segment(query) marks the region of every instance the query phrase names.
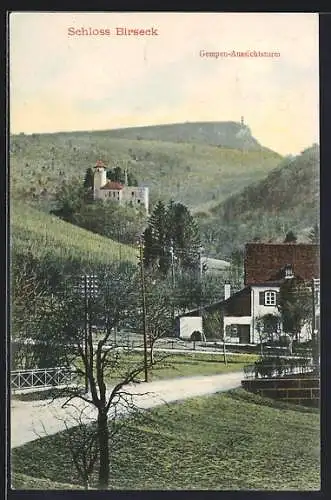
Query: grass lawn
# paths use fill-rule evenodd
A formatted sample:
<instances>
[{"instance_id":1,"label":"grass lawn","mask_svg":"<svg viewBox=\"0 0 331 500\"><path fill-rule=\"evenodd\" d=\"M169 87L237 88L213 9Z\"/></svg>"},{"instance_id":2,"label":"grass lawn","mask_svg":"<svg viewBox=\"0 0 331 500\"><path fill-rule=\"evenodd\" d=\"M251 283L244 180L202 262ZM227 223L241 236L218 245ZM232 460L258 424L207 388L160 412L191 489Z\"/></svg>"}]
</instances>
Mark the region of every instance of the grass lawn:
<instances>
[{"instance_id":1,"label":"grass lawn","mask_svg":"<svg viewBox=\"0 0 331 500\"><path fill-rule=\"evenodd\" d=\"M255 361L259 357L255 355L227 355L227 366L224 362L223 355L203 353L186 353L184 354L171 354L164 360L154 366L149 372L150 380L157 380L180 377L219 374L242 370L244 366ZM158 357L163 355L157 352Z\"/></svg>"},{"instance_id":2,"label":"grass lawn","mask_svg":"<svg viewBox=\"0 0 331 500\"><path fill-rule=\"evenodd\" d=\"M149 416L153 417L154 423L146 420L135 421L128 419L111 446L111 489L136 490L147 489L186 490L318 490L320 486L319 461L320 453L319 414L318 410L290 405L270 400L248 393L241 388L225 393L191 399L184 402L167 405L148 411ZM65 433L34 441L12 451L12 463L14 471L13 486L18 489L33 488L32 477L45 479L51 481L79 485L80 481L72 464L70 454L64 445ZM31 476L28 483L21 474Z\"/></svg>"},{"instance_id":3,"label":"grass lawn","mask_svg":"<svg viewBox=\"0 0 331 500\"><path fill-rule=\"evenodd\" d=\"M166 355L165 359L156 364L153 368L149 370L149 381L153 381L181 377L219 374L242 370L244 366L255 361L259 356L248 354L227 355L227 365L224 364L223 355L219 354L197 353L173 354L159 353L159 352L154 355L156 359ZM109 384L114 384L125 371L131 367L143 365L143 352L121 352L119 355L118 366L109 373L107 378ZM63 390L55 388L43 391L33 391L20 394L13 394L12 398L26 401L31 400L45 399L63 395ZM140 378L143 379L144 373L142 369ZM85 383L81 378L81 384Z\"/></svg>"},{"instance_id":4,"label":"grass lawn","mask_svg":"<svg viewBox=\"0 0 331 500\"><path fill-rule=\"evenodd\" d=\"M12 481L13 485L18 484L20 489L33 489L42 490L55 489L62 490L79 489L83 489L82 487L76 484L66 484L53 481L46 479L35 478L25 474L14 473L12 477Z\"/></svg>"}]
</instances>

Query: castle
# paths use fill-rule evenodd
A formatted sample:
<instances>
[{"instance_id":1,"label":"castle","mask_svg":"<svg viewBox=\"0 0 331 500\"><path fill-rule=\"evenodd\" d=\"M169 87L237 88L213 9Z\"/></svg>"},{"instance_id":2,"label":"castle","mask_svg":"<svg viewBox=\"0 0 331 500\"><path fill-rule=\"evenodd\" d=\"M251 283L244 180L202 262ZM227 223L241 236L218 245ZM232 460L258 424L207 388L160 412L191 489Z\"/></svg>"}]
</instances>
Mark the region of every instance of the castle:
<instances>
[{"instance_id":1,"label":"castle","mask_svg":"<svg viewBox=\"0 0 331 500\"><path fill-rule=\"evenodd\" d=\"M120 204L130 203L134 206L144 206L147 215L149 210L149 188L147 187L128 186L127 177L127 172L125 172L125 180L124 184L112 181L107 179L105 166L102 161L98 160L94 168L94 199L111 200L118 202Z\"/></svg>"}]
</instances>

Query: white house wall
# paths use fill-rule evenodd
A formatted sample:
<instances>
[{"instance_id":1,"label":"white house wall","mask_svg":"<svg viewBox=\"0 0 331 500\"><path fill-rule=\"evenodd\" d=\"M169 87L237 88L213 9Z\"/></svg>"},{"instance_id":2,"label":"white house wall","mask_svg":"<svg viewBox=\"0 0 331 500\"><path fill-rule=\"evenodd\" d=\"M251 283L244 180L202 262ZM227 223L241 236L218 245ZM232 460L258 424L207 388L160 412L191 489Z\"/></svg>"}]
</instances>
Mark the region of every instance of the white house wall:
<instances>
[{"instance_id":1,"label":"white house wall","mask_svg":"<svg viewBox=\"0 0 331 500\"><path fill-rule=\"evenodd\" d=\"M259 304L259 296L260 292L264 292L269 291L279 292L279 286L251 286L251 306L252 316L251 339L252 343L259 343L259 336L258 332L256 328L256 318L268 314L279 315L279 312L277 306L268 306Z\"/></svg>"},{"instance_id":2,"label":"white house wall","mask_svg":"<svg viewBox=\"0 0 331 500\"><path fill-rule=\"evenodd\" d=\"M251 316L225 316L224 319L224 332L226 332L226 328L227 326L236 325L250 325L251 328L252 319ZM231 336L230 338L226 337L226 341L230 341L234 343L239 343L240 341L240 337L235 337Z\"/></svg>"}]
</instances>

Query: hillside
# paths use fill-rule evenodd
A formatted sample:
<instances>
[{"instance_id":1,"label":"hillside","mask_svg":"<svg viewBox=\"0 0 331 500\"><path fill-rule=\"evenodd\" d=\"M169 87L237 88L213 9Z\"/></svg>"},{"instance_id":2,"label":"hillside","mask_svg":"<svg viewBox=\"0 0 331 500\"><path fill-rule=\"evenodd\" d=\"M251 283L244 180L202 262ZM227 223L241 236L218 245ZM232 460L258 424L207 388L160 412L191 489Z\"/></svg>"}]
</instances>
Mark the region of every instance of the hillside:
<instances>
[{"instance_id":1,"label":"hillside","mask_svg":"<svg viewBox=\"0 0 331 500\"><path fill-rule=\"evenodd\" d=\"M190 143L211 145L233 149L259 150L264 149L255 138L251 134L249 127L236 122L228 121L230 122L199 122L189 123L191 122L151 126L122 128L122 129L111 130L107 132L108 137L135 140L143 140L162 141L178 143Z\"/></svg>"},{"instance_id":2,"label":"hillside","mask_svg":"<svg viewBox=\"0 0 331 500\"><path fill-rule=\"evenodd\" d=\"M241 220L246 220L250 218L250 212L254 212L258 211L272 213L282 213L302 207L309 215L310 212L318 209L319 199L319 147L313 147L306 150L300 155L293 158L287 159L270 173L267 178L253 185L249 186L237 195L231 196L222 204L210 210L213 214L219 213L226 220L240 217Z\"/></svg>"},{"instance_id":3,"label":"hillside","mask_svg":"<svg viewBox=\"0 0 331 500\"><path fill-rule=\"evenodd\" d=\"M128 419L112 439L112 452L110 490L155 490L180 490L211 491L243 490L246 497L248 491L272 491L318 491L320 487L320 421L318 410L267 399L240 389L217 394L197 397L175 403L162 405L149 411L148 418L140 420ZM19 488L58 488L56 481L79 486L82 482L72 464L71 456L65 445L65 432L38 439L12 450L12 461L14 473L14 487ZM90 485L95 487L96 479L95 473Z\"/></svg>"},{"instance_id":4,"label":"hillside","mask_svg":"<svg viewBox=\"0 0 331 500\"><path fill-rule=\"evenodd\" d=\"M238 125L234 124L234 131L228 133L227 147L220 147L203 143L187 142L167 142L168 136L159 131L171 126L149 127L163 140L143 140L114 137L124 131L114 131L20 135L12 136L10 144L11 158L11 196L22 200L31 201L48 211L54 192L63 180L75 177L80 183L83 179L87 168L95 165L96 159L103 159L110 168L116 165L128 168L138 180L141 185L149 185L152 204L159 199L180 201L192 208L199 208L224 201L228 196L241 190L250 184L266 176L280 161L282 157L276 153L262 148L250 149L231 149L231 136L234 142ZM236 146L243 145L242 141L236 141ZM186 124L186 128L197 124ZM208 129L202 128L202 133Z\"/></svg>"},{"instance_id":5,"label":"hillside","mask_svg":"<svg viewBox=\"0 0 331 500\"><path fill-rule=\"evenodd\" d=\"M214 227L219 227L218 238L220 246L229 239L238 246L242 246L246 242L255 238L264 241L283 241L287 231L292 230L298 237L299 241L306 241L310 229L318 221L319 205L319 148L317 145L307 149L296 157L287 158L264 179L245 188L239 193L231 196L222 203L211 208L208 214L200 214L200 224L206 236Z\"/></svg>"},{"instance_id":6,"label":"hillside","mask_svg":"<svg viewBox=\"0 0 331 500\"><path fill-rule=\"evenodd\" d=\"M87 266L92 263L97 264L105 264L122 261L137 263L136 251L132 248L75 226L65 222L54 216L41 212L23 204L12 203L11 210L11 248L14 253L23 256L30 252L36 258L41 259L46 256L52 260L56 260L67 266L71 261Z\"/></svg>"}]
</instances>

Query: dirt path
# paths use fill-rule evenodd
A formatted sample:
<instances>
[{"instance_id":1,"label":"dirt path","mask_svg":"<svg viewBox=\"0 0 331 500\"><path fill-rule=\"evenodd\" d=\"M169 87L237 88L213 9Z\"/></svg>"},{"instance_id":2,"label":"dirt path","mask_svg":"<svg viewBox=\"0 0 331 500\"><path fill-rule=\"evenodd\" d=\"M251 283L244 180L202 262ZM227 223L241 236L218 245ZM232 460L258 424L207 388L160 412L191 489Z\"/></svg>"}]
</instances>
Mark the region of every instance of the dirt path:
<instances>
[{"instance_id":1,"label":"dirt path","mask_svg":"<svg viewBox=\"0 0 331 500\"><path fill-rule=\"evenodd\" d=\"M67 398L59 398L51 402L46 400L25 402L27 401L11 400L11 447L17 447L46 435L53 434L65 429L64 417L68 427L78 425L75 417L82 410L86 408L83 419L86 423L96 418L95 409L79 399L75 399L69 407L61 408ZM150 408L163 404L232 389L240 386L243 376L242 371L218 375L188 377L158 381L127 386L125 390L132 395L135 403L142 408Z\"/></svg>"}]
</instances>

